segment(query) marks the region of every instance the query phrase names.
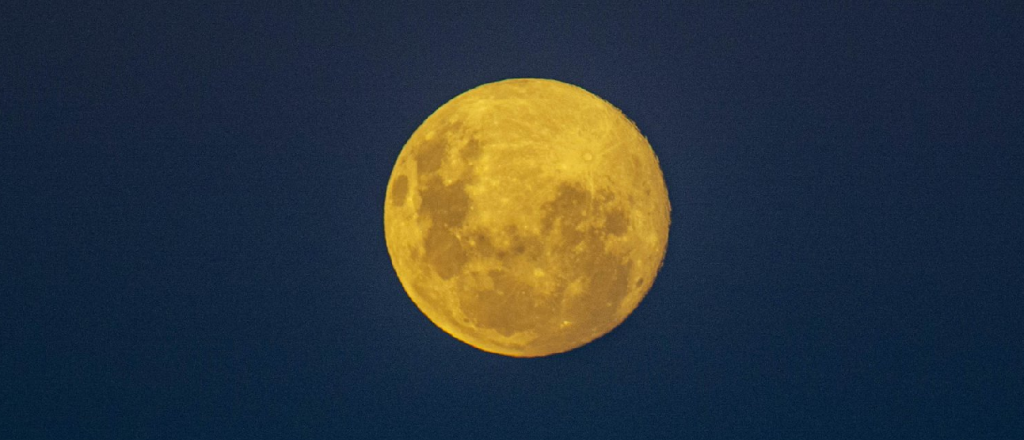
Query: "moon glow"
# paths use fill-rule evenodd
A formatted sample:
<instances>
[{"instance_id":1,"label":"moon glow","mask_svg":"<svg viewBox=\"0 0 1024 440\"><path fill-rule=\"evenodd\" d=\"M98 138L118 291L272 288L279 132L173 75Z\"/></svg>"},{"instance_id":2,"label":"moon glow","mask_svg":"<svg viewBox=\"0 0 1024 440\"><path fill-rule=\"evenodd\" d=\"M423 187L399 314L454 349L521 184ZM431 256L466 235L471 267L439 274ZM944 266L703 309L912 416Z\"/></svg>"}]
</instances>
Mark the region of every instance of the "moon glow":
<instances>
[{"instance_id":1,"label":"moon glow","mask_svg":"<svg viewBox=\"0 0 1024 440\"><path fill-rule=\"evenodd\" d=\"M579 87L546 79L511 79L479 86L452 99L429 116L408 140L396 161L388 184L384 206L385 239L396 272L409 297L434 324L456 338L481 350L516 357L534 357L563 352L582 346L614 329L636 308L653 283L665 255L670 217L668 194L657 159L647 140L624 114L609 103Z\"/></svg>"}]
</instances>

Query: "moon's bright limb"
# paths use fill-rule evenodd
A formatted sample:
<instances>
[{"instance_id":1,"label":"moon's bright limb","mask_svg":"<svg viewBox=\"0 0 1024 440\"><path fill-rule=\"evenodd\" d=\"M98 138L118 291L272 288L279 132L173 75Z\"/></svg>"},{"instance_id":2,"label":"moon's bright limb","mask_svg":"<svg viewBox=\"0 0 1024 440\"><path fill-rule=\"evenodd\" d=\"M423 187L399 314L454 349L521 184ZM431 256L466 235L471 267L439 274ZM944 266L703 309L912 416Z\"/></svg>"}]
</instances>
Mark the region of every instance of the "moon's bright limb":
<instances>
[{"instance_id":1,"label":"moon's bright limb","mask_svg":"<svg viewBox=\"0 0 1024 440\"><path fill-rule=\"evenodd\" d=\"M653 284L667 245L670 209L667 191L655 153L635 125L611 104L576 86L545 79L513 79L483 85L457 96L434 112L413 134L398 157L388 185L384 211L386 241L393 265L409 297L432 322L459 340L485 351L520 357L544 356L577 348L616 328L636 307Z\"/></svg>"}]
</instances>

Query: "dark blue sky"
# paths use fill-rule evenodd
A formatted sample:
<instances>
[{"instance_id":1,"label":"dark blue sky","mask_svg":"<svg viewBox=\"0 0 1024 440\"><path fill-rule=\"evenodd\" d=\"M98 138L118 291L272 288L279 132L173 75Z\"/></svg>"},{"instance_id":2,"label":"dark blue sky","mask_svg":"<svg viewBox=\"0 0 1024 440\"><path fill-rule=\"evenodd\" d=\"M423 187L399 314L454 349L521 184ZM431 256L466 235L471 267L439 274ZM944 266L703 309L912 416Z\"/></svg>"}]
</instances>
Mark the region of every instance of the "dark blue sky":
<instances>
[{"instance_id":1,"label":"dark blue sky","mask_svg":"<svg viewBox=\"0 0 1024 440\"><path fill-rule=\"evenodd\" d=\"M220 2L14 2L0 5L0 438L210 438L809 438L1023 438L1024 428L1024 2L802 2L766 5L712 2L655 7L558 2L483 6L477 2L379 6L385 2L246 2L231 7ZM665 266L644 302L620 328L581 349L545 359L511 359L474 350L435 328L407 298L390 264L383 235L383 199L390 170L407 137L434 109L472 86L512 77L551 78L581 86L615 104L639 125L661 160L674 211Z\"/></svg>"}]
</instances>

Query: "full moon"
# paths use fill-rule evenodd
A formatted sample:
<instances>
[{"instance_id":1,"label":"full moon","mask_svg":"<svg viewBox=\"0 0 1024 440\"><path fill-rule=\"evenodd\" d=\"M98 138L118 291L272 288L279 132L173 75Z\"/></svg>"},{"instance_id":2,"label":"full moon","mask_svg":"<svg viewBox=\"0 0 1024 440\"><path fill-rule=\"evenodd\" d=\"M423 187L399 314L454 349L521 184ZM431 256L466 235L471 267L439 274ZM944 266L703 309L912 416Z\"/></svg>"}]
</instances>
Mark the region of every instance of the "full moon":
<instances>
[{"instance_id":1,"label":"full moon","mask_svg":"<svg viewBox=\"0 0 1024 440\"><path fill-rule=\"evenodd\" d=\"M484 351L517 357L538 357L573 350L611 331L626 319L649 291L661 266L668 239L670 207L662 172L651 146L634 124L616 107L582 88L548 79L511 79L479 86L450 100L426 119L412 135L398 157L389 180L384 205L384 223L387 246L396 273L411 300L434 324L459 340Z\"/></svg>"}]
</instances>

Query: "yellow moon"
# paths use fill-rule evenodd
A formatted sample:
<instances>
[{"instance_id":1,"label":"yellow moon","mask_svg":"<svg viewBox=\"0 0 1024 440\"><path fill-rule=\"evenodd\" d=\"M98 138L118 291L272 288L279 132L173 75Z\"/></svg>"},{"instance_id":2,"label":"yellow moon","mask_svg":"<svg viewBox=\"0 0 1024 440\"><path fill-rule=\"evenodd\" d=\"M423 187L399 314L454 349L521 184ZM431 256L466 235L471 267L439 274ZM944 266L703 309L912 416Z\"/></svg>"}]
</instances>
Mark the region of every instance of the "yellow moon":
<instances>
[{"instance_id":1,"label":"yellow moon","mask_svg":"<svg viewBox=\"0 0 1024 440\"><path fill-rule=\"evenodd\" d=\"M393 266L409 297L433 323L459 340L484 351L518 357L543 356L575 349L613 330L635 309L652 285L662 263L668 239L670 205L661 169L648 141L622 112L597 96L575 86L548 79L511 79L479 86L452 99L427 118L406 143L395 164L388 184L384 209L385 238Z\"/></svg>"}]
</instances>

